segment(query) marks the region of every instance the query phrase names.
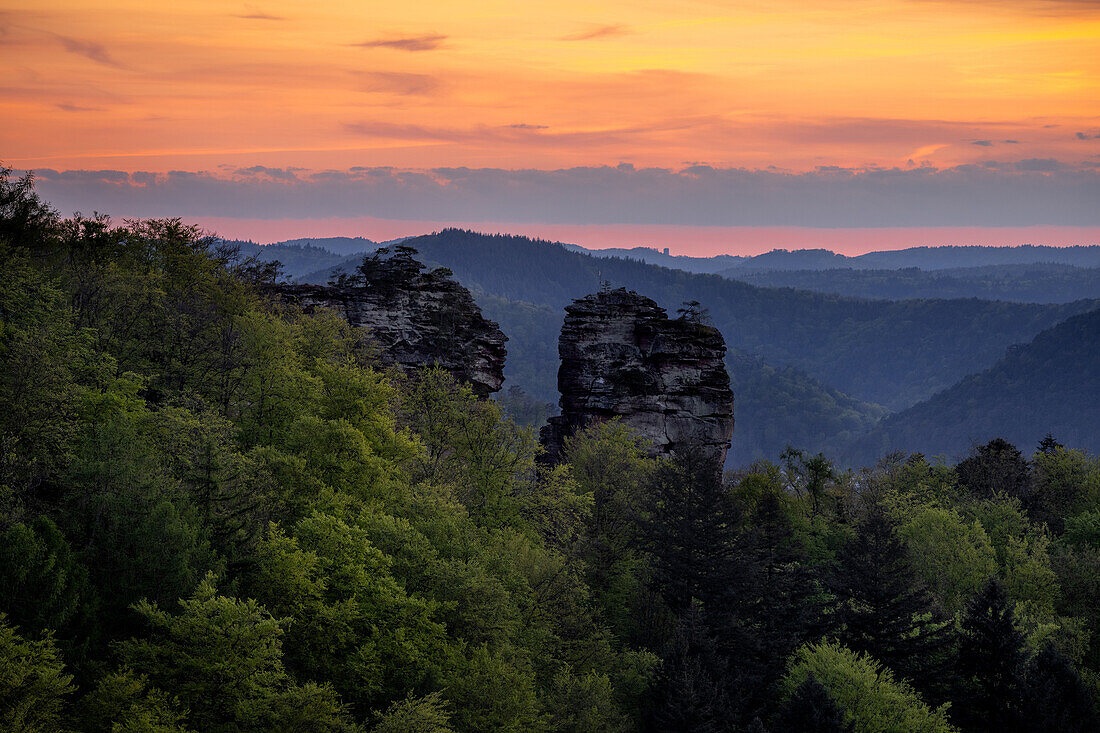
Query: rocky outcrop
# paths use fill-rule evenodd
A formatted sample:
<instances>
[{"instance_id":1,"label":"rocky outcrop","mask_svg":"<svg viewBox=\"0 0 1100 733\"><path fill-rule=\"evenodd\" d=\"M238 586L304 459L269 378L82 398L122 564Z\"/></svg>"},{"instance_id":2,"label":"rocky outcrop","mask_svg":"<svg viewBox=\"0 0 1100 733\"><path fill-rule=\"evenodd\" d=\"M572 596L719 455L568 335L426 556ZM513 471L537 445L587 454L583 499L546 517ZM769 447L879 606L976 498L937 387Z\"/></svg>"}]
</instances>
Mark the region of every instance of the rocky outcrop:
<instances>
[{"instance_id":1,"label":"rocky outcrop","mask_svg":"<svg viewBox=\"0 0 1100 733\"><path fill-rule=\"evenodd\" d=\"M365 259L354 274L340 277L326 286L293 284L275 286L276 295L285 302L298 305L308 312L317 307L336 309L354 326L367 328L367 341L375 347L382 362L409 371L423 365L439 364L461 381L469 383L476 394L483 397L500 390L503 382L506 337L495 322L485 319L468 290L450 278L450 271L443 268L429 271L413 257L415 250L398 246L395 251L383 250Z\"/></svg>"},{"instance_id":2,"label":"rocky outcrop","mask_svg":"<svg viewBox=\"0 0 1100 733\"><path fill-rule=\"evenodd\" d=\"M655 302L630 290L605 290L575 301L568 307L559 342L561 363L558 375L561 415L552 419L541 435L551 460L558 456L565 438L589 424L618 417L644 439L655 456L668 456L694 450L722 465L733 433L733 395L723 359L726 349L722 334L690 313L672 320Z\"/></svg>"}]
</instances>

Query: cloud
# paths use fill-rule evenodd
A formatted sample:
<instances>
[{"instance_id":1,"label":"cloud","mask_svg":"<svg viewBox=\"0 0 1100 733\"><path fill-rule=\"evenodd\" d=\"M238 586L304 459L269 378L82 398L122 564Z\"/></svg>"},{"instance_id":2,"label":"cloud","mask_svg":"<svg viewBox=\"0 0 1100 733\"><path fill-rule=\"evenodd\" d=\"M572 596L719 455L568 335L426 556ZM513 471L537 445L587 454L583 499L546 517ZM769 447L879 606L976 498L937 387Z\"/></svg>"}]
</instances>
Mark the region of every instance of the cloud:
<instances>
[{"instance_id":1,"label":"cloud","mask_svg":"<svg viewBox=\"0 0 1100 733\"><path fill-rule=\"evenodd\" d=\"M895 118L843 117L819 119L769 119L765 117L745 117L724 123L761 129L773 139L795 143L842 144L895 144L921 148L933 146L945 147L956 141L967 141L978 146L994 145L993 135L1000 128L1005 128L1001 134L1019 132L1015 126L1001 123Z\"/></svg>"},{"instance_id":2,"label":"cloud","mask_svg":"<svg viewBox=\"0 0 1100 733\"><path fill-rule=\"evenodd\" d=\"M413 52L437 50L442 47L448 36L440 34L426 34L427 35L372 40L350 44L352 46L362 48L389 48Z\"/></svg>"},{"instance_id":3,"label":"cloud","mask_svg":"<svg viewBox=\"0 0 1100 733\"><path fill-rule=\"evenodd\" d=\"M101 64L117 68L125 68L122 64L114 59L102 44L92 41L83 40L57 34L56 37L67 51L84 57Z\"/></svg>"},{"instance_id":4,"label":"cloud","mask_svg":"<svg viewBox=\"0 0 1100 733\"><path fill-rule=\"evenodd\" d=\"M287 19L285 17L259 12L253 12L255 13L241 14L234 14L231 16L240 19L242 19L276 21L282 21Z\"/></svg>"},{"instance_id":5,"label":"cloud","mask_svg":"<svg viewBox=\"0 0 1100 733\"><path fill-rule=\"evenodd\" d=\"M414 96L426 96L434 93L440 89L440 82L436 77L424 74L400 72L364 71L354 73L363 80L362 91L387 93Z\"/></svg>"},{"instance_id":6,"label":"cloud","mask_svg":"<svg viewBox=\"0 0 1100 733\"><path fill-rule=\"evenodd\" d=\"M648 127L552 132L546 132L549 126L520 124L497 126L477 126L466 128L456 128L375 121L344 123L344 130L366 137L380 139L448 143L477 143L501 145L540 145L601 146L619 144L640 134L662 128L656 126Z\"/></svg>"},{"instance_id":7,"label":"cloud","mask_svg":"<svg viewBox=\"0 0 1100 733\"><path fill-rule=\"evenodd\" d=\"M65 103L57 103L53 106L63 111L70 112L80 112L103 111L104 108L83 106Z\"/></svg>"},{"instance_id":8,"label":"cloud","mask_svg":"<svg viewBox=\"0 0 1100 733\"><path fill-rule=\"evenodd\" d=\"M1021 171L1044 172L1054 172L1064 170L1067 166L1063 163L1054 159L1046 158L1041 159L1035 158L1030 159L1026 159L1015 162L1015 169Z\"/></svg>"},{"instance_id":9,"label":"cloud","mask_svg":"<svg viewBox=\"0 0 1100 733\"><path fill-rule=\"evenodd\" d=\"M627 34L631 31L628 26L621 24L614 24L610 25L603 25L590 30L562 36L559 40L568 41L577 41L598 39Z\"/></svg>"},{"instance_id":10,"label":"cloud","mask_svg":"<svg viewBox=\"0 0 1100 733\"><path fill-rule=\"evenodd\" d=\"M486 221L552 224L598 224L838 227L1100 225L1100 169L1048 159L1028 159L939 168L931 166L880 169L826 166L805 172L698 165L680 169L597 166L547 170L523 170L459 168L411 169L368 167L311 171L253 166L222 173L186 171L128 173L117 171L38 171L41 194L62 211L95 210L130 216L226 217L264 219L293 219L372 216L380 218L429 221Z\"/></svg>"},{"instance_id":11,"label":"cloud","mask_svg":"<svg viewBox=\"0 0 1100 733\"><path fill-rule=\"evenodd\" d=\"M1100 139L1100 133L1094 134L1090 134L1083 132L1075 132L1075 137L1080 140Z\"/></svg>"},{"instance_id":12,"label":"cloud","mask_svg":"<svg viewBox=\"0 0 1100 733\"><path fill-rule=\"evenodd\" d=\"M296 174L304 169L298 168L275 168L257 165L245 168L239 168L233 171L236 175L247 176L264 176L270 179L287 182L296 182L300 180Z\"/></svg>"},{"instance_id":13,"label":"cloud","mask_svg":"<svg viewBox=\"0 0 1100 733\"><path fill-rule=\"evenodd\" d=\"M372 120L342 124L344 130L360 136L382 140L403 140L423 142L477 144L500 146L509 145L528 148L532 146L586 148L596 148L629 144L643 144L650 134L703 129L715 123L715 118L688 117L663 120L637 126L572 130L553 130L546 125L520 123L494 126L482 125L462 128L399 123Z\"/></svg>"}]
</instances>

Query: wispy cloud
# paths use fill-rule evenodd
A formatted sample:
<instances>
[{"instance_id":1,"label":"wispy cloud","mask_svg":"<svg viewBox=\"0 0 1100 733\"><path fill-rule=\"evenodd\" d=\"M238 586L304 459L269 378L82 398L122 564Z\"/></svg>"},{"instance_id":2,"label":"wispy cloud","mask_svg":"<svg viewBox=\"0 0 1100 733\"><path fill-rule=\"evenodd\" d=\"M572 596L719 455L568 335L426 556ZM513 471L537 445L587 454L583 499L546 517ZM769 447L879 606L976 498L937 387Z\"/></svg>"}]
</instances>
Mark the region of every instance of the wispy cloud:
<instances>
[{"instance_id":1,"label":"wispy cloud","mask_svg":"<svg viewBox=\"0 0 1100 733\"><path fill-rule=\"evenodd\" d=\"M232 17L240 19L258 20L277 21L282 21L287 19L283 16L276 15L259 12L252 12L254 13L240 14L232 14Z\"/></svg>"},{"instance_id":2,"label":"wispy cloud","mask_svg":"<svg viewBox=\"0 0 1100 733\"><path fill-rule=\"evenodd\" d=\"M61 35L55 35L67 52L76 54L101 64L117 68L125 68L123 64L114 59L103 45L97 42L79 39Z\"/></svg>"},{"instance_id":3,"label":"wispy cloud","mask_svg":"<svg viewBox=\"0 0 1100 733\"><path fill-rule=\"evenodd\" d=\"M568 41L576 41L591 40L616 36L624 35L630 32L629 27L623 24L613 24L609 25L603 25L589 30L566 35L561 37L559 40Z\"/></svg>"},{"instance_id":4,"label":"wispy cloud","mask_svg":"<svg viewBox=\"0 0 1100 733\"><path fill-rule=\"evenodd\" d=\"M53 106L63 111L70 112L80 112L103 111L103 108L97 107L83 106L66 103L57 103Z\"/></svg>"},{"instance_id":5,"label":"wispy cloud","mask_svg":"<svg viewBox=\"0 0 1100 733\"><path fill-rule=\"evenodd\" d=\"M389 48L406 51L416 52L436 50L442 47L449 36L441 34L425 34L427 35L377 39L349 44L354 47L365 48Z\"/></svg>"},{"instance_id":6,"label":"wispy cloud","mask_svg":"<svg viewBox=\"0 0 1100 733\"><path fill-rule=\"evenodd\" d=\"M424 96L433 94L440 89L440 82L436 77L425 74L400 72L368 71L354 72L363 82L362 86L363 91L376 92L415 96Z\"/></svg>"},{"instance_id":7,"label":"wispy cloud","mask_svg":"<svg viewBox=\"0 0 1100 733\"><path fill-rule=\"evenodd\" d=\"M344 130L358 135L380 139L449 143L481 143L498 145L539 146L569 145L574 148L607 146L620 144L648 133L692 127L696 123L691 120L673 120L644 126L592 129L551 131L549 126L522 123L496 126L482 125L461 128L385 122L381 121L366 121L343 124Z\"/></svg>"},{"instance_id":8,"label":"wispy cloud","mask_svg":"<svg viewBox=\"0 0 1100 733\"><path fill-rule=\"evenodd\" d=\"M1091 134L1084 132L1076 132L1075 137L1080 140L1100 139L1100 133Z\"/></svg>"}]
</instances>

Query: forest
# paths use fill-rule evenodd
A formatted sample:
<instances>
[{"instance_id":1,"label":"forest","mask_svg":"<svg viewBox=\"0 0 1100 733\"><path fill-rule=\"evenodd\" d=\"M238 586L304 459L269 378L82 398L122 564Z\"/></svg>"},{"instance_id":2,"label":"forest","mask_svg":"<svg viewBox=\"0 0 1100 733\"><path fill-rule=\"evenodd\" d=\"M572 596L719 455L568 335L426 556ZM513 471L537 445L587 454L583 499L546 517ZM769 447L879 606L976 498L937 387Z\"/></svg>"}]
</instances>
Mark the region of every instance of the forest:
<instances>
[{"instance_id":1,"label":"forest","mask_svg":"<svg viewBox=\"0 0 1100 733\"><path fill-rule=\"evenodd\" d=\"M700 300L727 341L727 365L737 397L738 436L728 456L731 469L759 459L775 460L788 444L832 456L846 468L896 449L920 450L958 461L973 444L997 438L995 414L1001 401L1040 414L1035 423L1014 428L1013 438L1033 446L1049 431L1080 436L1079 447L1097 450L1093 415L1070 396L1069 386L1091 380L1095 360L1077 359L1064 362L1060 375L1068 389L1045 390L1041 404L1016 380L1008 380L999 396L986 389L981 400L951 403L949 443L935 420L912 419L901 441L882 440L875 430L887 430L882 418L936 400L1005 357L1007 351L1074 316L1100 308L1098 299L1049 304L963 299L872 300L783 288L760 287L714 275L689 273L630 259L591 256L547 242L451 229L403 241L427 263L450 268L457 279L472 290L486 315L499 323L508 336L507 386L519 388L528 399L519 401L506 394L506 406L525 405L512 415L540 415L556 403L557 345L564 305L608 282L647 294L672 312L684 301ZM299 276L299 280L324 283L342 266ZM941 258L950 261L974 255L967 247ZM1068 256L1093 254L1095 248L1067 248ZM1038 359L1058 360L1058 354L1036 354ZM345 261L344 267L351 270L361 257Z\"/></svg>"},{"instance_id":2,"label":"forest","mask_svg":"<svg viewBox=\"0 0 1100 733\"><path fill-rule=\"evenodd\" d=\"M0 712L1 730L119 732L371 731L381 733L712 731L1090 731L1098 728L1095 701L1100 689L1100 461L1051 435L1036 446L990 440L957 464L894 452L859 470L842 470L824 455L793 448L719 477L688 456L654 460L621 423L605 423L575 435L559 465L546 465L534 433L436 368L407 377L379 367L354 330L332 311L302 312L263 296L278 269L174 219L116 223L105 216L62 218L35 194L32 179L0 176Z\"/></svg>"}]
</instances>

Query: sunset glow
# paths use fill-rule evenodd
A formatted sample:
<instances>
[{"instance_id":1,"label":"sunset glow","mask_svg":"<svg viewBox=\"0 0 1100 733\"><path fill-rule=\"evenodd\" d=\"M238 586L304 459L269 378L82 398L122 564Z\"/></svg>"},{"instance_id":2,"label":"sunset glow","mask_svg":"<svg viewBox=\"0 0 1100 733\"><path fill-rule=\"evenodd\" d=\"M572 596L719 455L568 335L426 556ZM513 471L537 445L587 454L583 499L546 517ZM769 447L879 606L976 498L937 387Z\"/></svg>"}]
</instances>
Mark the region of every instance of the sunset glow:
<instances>
[{"instance_id":1,"label":"sunset glow","mask_svg":"<svg viewBox=\"0 0 1100 733\"><path fill-rule=\"evenodd\" d=\"M678 171L690 166L807 172L826 165L859 170L1013 166L1022 161L1050 161L1095 177L1100 160L1100 7L1094 3L1023 0L1004 3L921 0L822 0L799 4L704 2L429 2L235 3L192 1L160 6L138 1L0 3L0 101L7 124L0 128L0 160L19 170L152 172L187 171L228 180L255 166L291 171L297 177L361 167L424 170L454 167L555 170L628 164ZM1100 224L1047 218L1027 225ZM278 212L249 211L241 218L278 218ZM197 209L184 214L213 217L220 212ZM424 220L450 219L425 209ZM136 204L127 215L148 215ZM382 210L358 212L389 219Z\"/></svg>"}]
</instances>

